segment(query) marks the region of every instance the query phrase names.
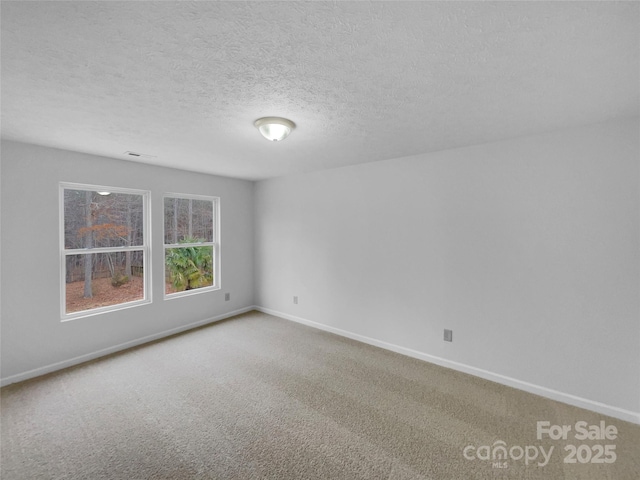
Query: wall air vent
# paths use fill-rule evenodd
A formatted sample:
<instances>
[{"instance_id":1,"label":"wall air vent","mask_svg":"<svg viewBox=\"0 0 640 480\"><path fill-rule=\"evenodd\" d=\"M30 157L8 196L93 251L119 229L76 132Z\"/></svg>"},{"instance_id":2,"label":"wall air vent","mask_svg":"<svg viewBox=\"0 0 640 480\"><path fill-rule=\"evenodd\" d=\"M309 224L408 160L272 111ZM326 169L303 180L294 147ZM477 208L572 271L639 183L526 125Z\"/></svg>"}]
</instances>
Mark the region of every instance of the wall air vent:
<instances>
[{"instance_id":1,"label":"wall air vent","mask_svg":"<svg viewBox=\"0 0 640 480\"><path fill-rule=\"evenodd\" d=\"M124 151L124 155L130 157L146 159L155 158L157 157L153 155L144 154L130 151L126 151L125 153Z\"/></svg>"}]
</instances>

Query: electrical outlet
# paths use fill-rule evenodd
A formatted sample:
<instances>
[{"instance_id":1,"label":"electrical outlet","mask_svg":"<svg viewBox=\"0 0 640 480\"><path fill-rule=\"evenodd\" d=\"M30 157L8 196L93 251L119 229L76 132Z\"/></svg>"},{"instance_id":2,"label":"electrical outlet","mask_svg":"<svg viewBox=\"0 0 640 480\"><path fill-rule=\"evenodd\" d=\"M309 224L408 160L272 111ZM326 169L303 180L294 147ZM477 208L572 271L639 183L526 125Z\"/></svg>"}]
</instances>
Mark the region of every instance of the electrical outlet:
<instances>
[{"instance_id":1,"label":"electrical outlet","mask_svg":"<svg viewBox=\"0 0 640 480\"><path fill-rule=\"evenodd\" d=\"M230 299L230 293L225 293L225 301L229 301Z\"/></svg>"},{"instance_id":2,"label":"electrical outlet","mask_svg":"<svg viewBox=\"0 0 640 480\"><path fill-rule=\"evenodd\" d=\"M452 330L445 329L444 332L444 341L451 342L452 342Z\"/></svg>"},{"instance_id":3,"label":"electrical outlet","mask_svg":"<svg viewBox=\"0 0 640 480\"><path fill-rule=\"evenodd\" d=\"M293 298L293 302L294 304L298 304L298 296L294 296Z\"/></svg>"}]
</instances>

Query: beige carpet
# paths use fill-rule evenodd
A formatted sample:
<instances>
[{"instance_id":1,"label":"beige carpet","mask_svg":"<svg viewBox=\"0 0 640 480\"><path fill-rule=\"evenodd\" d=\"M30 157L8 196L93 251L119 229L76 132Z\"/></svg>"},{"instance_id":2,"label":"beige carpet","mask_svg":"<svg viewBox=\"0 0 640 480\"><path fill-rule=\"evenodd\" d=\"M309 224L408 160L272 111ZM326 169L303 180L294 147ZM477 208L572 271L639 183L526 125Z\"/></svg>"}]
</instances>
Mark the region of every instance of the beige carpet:
<instances>
[{"instance_id":1,"label":"beige carpet","mask_svg":"<svg viewBox=\"0 0 640 480\"><path fill-rule=\"evenodd\" d=\"M640 427L549 400L257 312L251 313L2 389L1 420L1 480L58 479L399 479L640 479ZM572 431L567 440L536 440L536 422L545 420L553 424L574 426L580 420L596 425L602 420L618 429L616 440L576 441ZM615 445L616 460L612 463L564 463L568 445L588 445L580 450L581 460L599 455L597 445ZM501 440L508 449L506 462L478 459ZM527 451L531 458L536 448L536 460L512 459ZM537 465L544 460L539 448L552 452L546 465Z\"/></svg>"}]
</instances>

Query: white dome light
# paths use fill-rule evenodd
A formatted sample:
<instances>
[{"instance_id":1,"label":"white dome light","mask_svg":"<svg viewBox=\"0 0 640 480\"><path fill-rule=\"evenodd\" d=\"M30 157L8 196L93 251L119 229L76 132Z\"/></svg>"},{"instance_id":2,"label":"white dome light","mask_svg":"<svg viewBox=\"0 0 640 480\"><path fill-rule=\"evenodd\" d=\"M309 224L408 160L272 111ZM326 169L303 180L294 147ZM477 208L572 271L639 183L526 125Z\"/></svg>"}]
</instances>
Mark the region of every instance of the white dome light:
<instances>
[{"instance_id":1,"label":"white dome light","mask_svg":"<svg viewBox=\"0 0 640 480\"><path fill-rule=\"evenodd\" d=\"M279 117L264 117L254 121L254 126L258 128L261 134L267 139L271 141L280 141L287 137L295 127L295 124L291 121L287 119Z\"/></svg>"}]
</instances>

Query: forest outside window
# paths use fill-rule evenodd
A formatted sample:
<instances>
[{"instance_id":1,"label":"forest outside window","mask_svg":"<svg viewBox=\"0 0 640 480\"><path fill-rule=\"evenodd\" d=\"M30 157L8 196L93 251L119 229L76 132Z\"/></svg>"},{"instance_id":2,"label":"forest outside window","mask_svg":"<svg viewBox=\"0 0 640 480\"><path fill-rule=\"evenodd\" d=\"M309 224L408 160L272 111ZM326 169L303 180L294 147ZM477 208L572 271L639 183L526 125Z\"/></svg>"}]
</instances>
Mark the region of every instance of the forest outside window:
<instances>
[{"instance_id":1,"label":"forest outside window","mask_svg":"<svg viewBox=\"0 0 640 480\"><path fill-rule=\"evenodd\" d=\"M220 289L219 250L218 217L219 198L178 194L167 194L164 199L165 298L173 298Z\"/></svg>"},{"instance_id":2,"label":"forest outside window","mask_svg":"<svg viewBox=\"0 0 640 480\"><path fill-rule=\"evenodd\" d=\"M150 282L148 224L149 192L118 188L71 184L61 184L61 251L62 319L66 320L106 312L150 302Z\"/></svg>"}]
</instances>

